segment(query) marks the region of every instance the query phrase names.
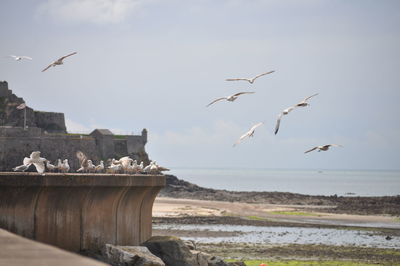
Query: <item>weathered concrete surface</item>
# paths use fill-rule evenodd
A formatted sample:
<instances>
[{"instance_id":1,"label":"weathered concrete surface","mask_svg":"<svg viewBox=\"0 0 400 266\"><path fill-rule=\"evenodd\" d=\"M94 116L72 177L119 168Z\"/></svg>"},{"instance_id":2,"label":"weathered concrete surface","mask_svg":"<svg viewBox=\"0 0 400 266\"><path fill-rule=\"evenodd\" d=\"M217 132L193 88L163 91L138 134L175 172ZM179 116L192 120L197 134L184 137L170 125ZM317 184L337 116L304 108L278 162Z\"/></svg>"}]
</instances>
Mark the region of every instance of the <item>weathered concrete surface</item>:
<instances>
[{"instance_id":1,"label":"weathered concrete surface","mask_svg":"<svg viewBox=\"0 0 400 266\"><path fill-rule=\"evenodd\" d=\"M42 266L46 265L69 266L73 265L78 266L103 266L108 265L101 262L62 250L58 248L30 240L16 235L4 230L0 229L0 266Z\"/></svg>"},{"instance_id":2,"label":"weathered concrete surface","mask_svg":"<svg viewBox=\"0 0 400 266\"><path fill-rule=\"evenodd\" d=\"M155 197L161 188L165 186L165 179L164 175L86 174L69 174L47 173L43 176L36 173L21 173L1 172L0 177L0 227L23 236L76 252L87 251L95 252L100 250L107 244L130 246L138 245L151 237L152 229L152 208Z\"/></svg>"}]
</instances>

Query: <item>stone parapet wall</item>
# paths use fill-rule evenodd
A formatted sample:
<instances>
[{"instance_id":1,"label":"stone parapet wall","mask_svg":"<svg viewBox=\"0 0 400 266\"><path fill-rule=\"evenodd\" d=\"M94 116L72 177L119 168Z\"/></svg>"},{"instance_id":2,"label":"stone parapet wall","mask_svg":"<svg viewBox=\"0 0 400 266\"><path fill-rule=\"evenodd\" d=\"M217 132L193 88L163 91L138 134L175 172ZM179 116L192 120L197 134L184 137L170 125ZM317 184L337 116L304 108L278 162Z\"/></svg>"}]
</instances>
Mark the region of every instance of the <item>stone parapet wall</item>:
<instances>
[{"instance_id":1,"label":"stone parapet wall","mask_svg":"<svg viewBox=\"0 0 400 266\"><path fill-rule=\"evenodd\" d=\"M47 174L43 176L35 173L16 173L2 172L0 176L0 227L20 235L26 237L76 252L98 252L105 244L124 245L138 245L151 237L152 225L152 205L157 194L165 185L165 177L161 175L127 175L119 174L115 175L103 174Z\"/></svg>"}]
</instances>

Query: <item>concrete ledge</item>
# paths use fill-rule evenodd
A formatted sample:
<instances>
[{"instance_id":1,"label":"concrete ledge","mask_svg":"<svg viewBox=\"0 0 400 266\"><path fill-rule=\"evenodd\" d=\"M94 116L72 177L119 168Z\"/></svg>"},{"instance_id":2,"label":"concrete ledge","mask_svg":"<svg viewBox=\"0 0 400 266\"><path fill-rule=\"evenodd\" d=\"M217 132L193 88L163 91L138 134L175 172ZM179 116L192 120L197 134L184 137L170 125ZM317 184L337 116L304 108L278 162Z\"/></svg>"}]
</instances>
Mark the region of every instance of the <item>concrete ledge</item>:
<instances>
[{"instance_id":1,"label":"concrete ledge","mask_svg":"<svg viewBox=\"0 0 400 266\"><path fill-rule=\"evenodd\" d=\"M16 235L4 230L0 229L0 265L3 266L27 266L25 265L36 266L50 265L65 266L77 265L82 266L102 266L109 265L97 261L50 246L33 241Z\"/></svg>"},{"instance_id":2,"label":"concrete ledge","mask_svg":"<svg viewBox=\"0 0 400 266\"><path fill-rule=\"evenodd\" d=\"M138 245L151 237L152 225L152 208L154 200L160 189L165 186L165 179L164 175L84 174L69 174L47 173L43 176L36 173L27 173L1 172L0 177L0 227L26 237L76 252L88 251L95 252L103 248L105 244L124 245Z\"/></svg>"}]
</instances>

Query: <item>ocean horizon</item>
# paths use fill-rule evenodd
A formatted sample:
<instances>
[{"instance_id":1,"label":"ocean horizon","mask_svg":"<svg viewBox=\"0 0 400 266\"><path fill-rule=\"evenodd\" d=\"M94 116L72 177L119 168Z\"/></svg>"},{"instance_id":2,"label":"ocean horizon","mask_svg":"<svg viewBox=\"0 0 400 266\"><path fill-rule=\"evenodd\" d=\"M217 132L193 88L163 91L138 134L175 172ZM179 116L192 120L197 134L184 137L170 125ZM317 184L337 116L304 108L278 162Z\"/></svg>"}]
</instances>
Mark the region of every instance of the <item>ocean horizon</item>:
<instances>
[{"instance_id":1,"label":"ocean horizon","mask_svg":"<svg viewBox=\"0 0 400 266\"><path fill-rule=\"evenodd\" d=\"M215 189L222 189L234 191L257 191L280 192L288 192L309 195L320 195L329 196L333 195L342 196L393 196L400 195L400 170L343 170L321 169L273 169L223 168L175 167L168 173L176 176L180 179L190 182L203 187Z\"/></svg>"}]
</instances>

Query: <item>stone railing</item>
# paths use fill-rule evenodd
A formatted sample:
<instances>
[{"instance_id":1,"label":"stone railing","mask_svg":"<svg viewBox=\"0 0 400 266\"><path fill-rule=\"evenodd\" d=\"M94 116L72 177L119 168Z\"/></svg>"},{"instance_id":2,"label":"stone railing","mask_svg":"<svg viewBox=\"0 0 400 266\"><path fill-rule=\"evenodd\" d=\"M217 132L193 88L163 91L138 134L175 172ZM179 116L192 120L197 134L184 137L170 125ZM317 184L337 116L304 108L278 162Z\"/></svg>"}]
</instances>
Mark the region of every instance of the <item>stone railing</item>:
<instances>
[{"instance_id":1,"label":"stone railing","mask_svg":"<svg viewBox=\"0 0 400 266\"><path fill-rule=\"evenodd\" d=\"M138 245L152 236L152 208L154 200L160 189L165 186L165 177L161 175L87 174L71 174L47 173L43 176L36 173L22 173L0 172L0 227L25 237L60 247L75 252L96 252L103 248L105 244L124 245Z\"/></svg>"}]
</instances>

